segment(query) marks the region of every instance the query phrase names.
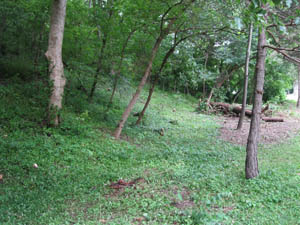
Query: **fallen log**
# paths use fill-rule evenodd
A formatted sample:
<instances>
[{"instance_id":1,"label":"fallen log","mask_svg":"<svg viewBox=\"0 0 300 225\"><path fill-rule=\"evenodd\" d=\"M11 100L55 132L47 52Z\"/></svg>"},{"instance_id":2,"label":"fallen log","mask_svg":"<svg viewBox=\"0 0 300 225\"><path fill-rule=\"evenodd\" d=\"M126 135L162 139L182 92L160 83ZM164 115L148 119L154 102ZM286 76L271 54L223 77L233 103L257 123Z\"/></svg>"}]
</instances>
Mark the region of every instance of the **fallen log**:
<instances>
[{"instance_id":1,"label":"fallen log","mask_svg":"<svg viewBox=\"0 0 300 225\"><path fill-rule=\"evenodd\" d=\"M238 106L233 106L227 103L217 102L211 102L210 105L214 110L221 112L226 115L231 114L238 117L242 110L242 107ZM278 118L266 117L262 116L261 119L266 122L284 122L284 119L282 118ZM262 115L268 111L269 109L269 104L268 104L262 109L261 113ZM252 114L252 111L250 110L246 110L245 113L246 116L250 118L251 118Z\"/></svg>"},{"instance_id":2,"label":"fallen log","mask_svg":"<svg viewBox=\"0 0 300 225\"><path fill-rule=\"evenodd\" d=\"M262 120L266 122L284 122L284 119L282 118L276 118L266 117L262 117Z\"/></svg>"},{"instance_id":3,"label":"fallen log","mask_svg":"<svg viewBox=\"0 0 300 225\"><path fill-rule=\"evenodd\" d=\"M242 107L237 106L233 108L232 111L238 115L242 112ZM251 118L252 114L252 111L250 110L245 110L245 115L250 118Z\"/></svg>"},{"instance_id":4,"label":"fallen log","mask_svg":"<svg viewBox=\"0 0 300 225\"><path fill-rule=\"evenodd\" d=\"M219 111L225 114L230 114L232 112L238 115L242 112L242 107L238 106L233 106L227 103L217 102L212 102L211 101L210 106L218 111ZM252 111L250 110L245 110L245 115L250 118L251 118L252 114ZM262 114L266 112L269 108L269 105L266 105L262 110L261 112Z\"/></svg>"}]
</instances>

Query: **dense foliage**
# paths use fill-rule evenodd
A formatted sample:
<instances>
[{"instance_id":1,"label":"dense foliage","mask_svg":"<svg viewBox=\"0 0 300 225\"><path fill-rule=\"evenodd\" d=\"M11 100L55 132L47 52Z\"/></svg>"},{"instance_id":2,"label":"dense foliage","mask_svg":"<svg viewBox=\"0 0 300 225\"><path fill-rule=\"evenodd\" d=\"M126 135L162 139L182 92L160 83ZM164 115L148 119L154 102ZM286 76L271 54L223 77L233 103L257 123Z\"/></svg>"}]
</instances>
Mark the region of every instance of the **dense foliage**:
<instances>
[{"instance_id":1,"label":"dense foliage","mask_svg":"<svg viewBox=\"0 0 300 225\"><path fill-rule=\"evenodd\" d=\"M158 0L154 2L146 1L89 1L77 0L68 2L63 51L63 59L66 71L72 76L76 76L83 90L89 92L97 72L101 78L105 78L112 82L119 73L119 88L125 87L129 80L139 80L147 62L154 41L158 34L160 25L159 21L160 17L172 2L166 3ZM177 21L173 30L164 41L155 60L152 74L157 73L164 56L175 40L174 34L177 39L188 37L178 45L173 54L168 60L159 79L160 87L166 90L191 94L198 97L207 95L214 85L218 76L229 72L233 65L242 65L239 69L234 72L214 97L218 100L233 101L240 102L241 95L235 98L235 94L242 92L243 66L245 56L247 37L247 23L242 23L243 3L212 1L199 1L188 8L186 12ZM49 27L49 10L51 1L23 0L13 1L3 0L0 7L0 57L0 77L9 78L17 75L23 79L35 79L42 76L47 72L44 54L47 48L47 42ZM265 95L264 100L283 100L285 91L290 88L295 76L296 72L291 63L286 63L280 55L270 53L267 62L267 75ZM256 42L253 41L253 54L250 74L253 74ZM253 96L250 90L249 99ZM118 71L112 75L112 70ZM279 76L282 81L277 82Z\"/></svg>"}]
</instances>

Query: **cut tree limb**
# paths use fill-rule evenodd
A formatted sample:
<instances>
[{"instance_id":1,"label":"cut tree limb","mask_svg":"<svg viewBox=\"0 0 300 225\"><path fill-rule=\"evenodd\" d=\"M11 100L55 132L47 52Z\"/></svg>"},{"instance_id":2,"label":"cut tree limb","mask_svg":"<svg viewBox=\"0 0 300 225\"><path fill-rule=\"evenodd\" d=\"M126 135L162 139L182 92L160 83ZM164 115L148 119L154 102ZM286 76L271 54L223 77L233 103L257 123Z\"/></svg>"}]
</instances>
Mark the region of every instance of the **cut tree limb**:
<instances>
[{"instance_id":1,"label":"cut tree limb","mask_svg":"<svg viewBox=\"0 0 300 225\"><path fill-rule=\"evenodd\" d=\"M282 118L276 118L266 117L262 117L262 120L266 122L284 122L284 119Z\"/></svg>"},{"instance_id":2,"label":"cut tree limb","mask_svg":"<svg viewBox=\"0 0 300 225\"><path fill-rule=\"evenodd\" d=\"M233 106L227 103L219 102L211 102L210 105L214 110L219 111L225 114L229 114L231 113L237 115L239 115L242 111L242 107L238 106ZM284 119L282 118L263 117L262 117L261 118L262 120L266 122L284 122ZM252 114L252 111L250 110L245 110L245 115L250 118L251 118ZM269 108L269 104L268 104L261 110L261 114L264 114Z\"/></svg>"}]
</instances>

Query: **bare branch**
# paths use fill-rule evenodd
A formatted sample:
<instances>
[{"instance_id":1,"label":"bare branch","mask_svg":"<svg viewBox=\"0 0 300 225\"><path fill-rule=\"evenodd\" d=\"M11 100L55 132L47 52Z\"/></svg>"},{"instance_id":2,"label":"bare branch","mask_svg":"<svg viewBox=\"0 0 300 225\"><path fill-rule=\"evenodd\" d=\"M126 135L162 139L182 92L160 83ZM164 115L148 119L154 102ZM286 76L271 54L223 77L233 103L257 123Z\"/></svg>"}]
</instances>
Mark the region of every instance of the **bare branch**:
<instances>
[{"instance_id":1,"label":"bare branch","mask_svg":"<svg viewBox=\"0 0 300 225\"><path fill-rule=\"evenodd\" d=\"M289 55L285 52L287 50L280 48L278 48L274 46L269 45L265 45L262 47L266 47L272 49L281 54L288 59L288 60L297 64L300 65L300 59L296 58L293 57Z\"/></svg>"},{"instance_id":2,"label":"bare branch","mask_svg":"<svg viewBox=\"0 0 300 225\"><path fill-rule=\"evenodd\" d=\"M290 23L284 24L283 26L287 27L291 26L295 26L299 25L293 22L295 21L291 20ZM268 29L274 27L275 27L279 26L276 24L273 24L269 25L265 28Z\"/></svg>"},{"instance_id":3,"label":"bare branch","mask_svg":"<svg viewBox=\"0 0 300 225\"><path fill-rule=\"evenodd\" d=\"M183 3L183 0L180 0L180 2L176 3L168 8L164 14L162 16L160 25L160 29L162 32L163 28L163 25L165 21L165 18L172 9L177 6Z\"/></svg>"},{"instance_id":4,"label":"bare branch","mask_svg":"<svg viewBox=\"0 0 300 225\"><path fill-rule=\"evenodd\" d=\"M269 45L265 45L262 47L266 47L277 51L279 50L280 52L281 50L285 51L289 51L300 52L300 50L296 50L299 48L300 48L300 46L299 46L292 48L287 48L277 47Z\"/></svg>"}]
</instances>

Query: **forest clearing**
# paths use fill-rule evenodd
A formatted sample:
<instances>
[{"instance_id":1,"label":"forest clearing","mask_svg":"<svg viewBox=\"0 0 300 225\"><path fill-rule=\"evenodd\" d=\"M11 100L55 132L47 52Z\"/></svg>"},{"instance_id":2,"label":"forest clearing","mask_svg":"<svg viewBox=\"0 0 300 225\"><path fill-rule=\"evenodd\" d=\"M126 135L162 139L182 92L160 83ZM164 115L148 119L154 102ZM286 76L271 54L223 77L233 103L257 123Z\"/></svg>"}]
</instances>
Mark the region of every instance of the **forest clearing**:
<instances>
[{"instance_id":1,"label":"forest clearing","mask_svg":"<svg viewBox=\"0 0 300 225\"><path fill-rule=\"evenodd\" d=\"M53 225L70 224L148 225L175 224L189 225L246 224L300 224L300 29L300 2L296 0L128 0L1 0L0 7L0 224L49 224Z\"/></svg>"}]
</instances>

